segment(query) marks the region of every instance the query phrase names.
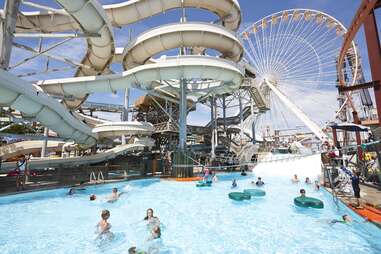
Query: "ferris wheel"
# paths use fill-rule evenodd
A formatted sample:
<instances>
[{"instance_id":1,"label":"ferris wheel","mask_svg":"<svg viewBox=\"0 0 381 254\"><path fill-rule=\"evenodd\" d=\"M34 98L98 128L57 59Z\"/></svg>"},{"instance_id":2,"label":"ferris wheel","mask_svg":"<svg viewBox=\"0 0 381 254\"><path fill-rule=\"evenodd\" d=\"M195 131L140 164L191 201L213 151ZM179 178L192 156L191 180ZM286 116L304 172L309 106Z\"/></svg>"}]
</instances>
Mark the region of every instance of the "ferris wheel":
<instances>
[{"instance_id":1,"label":"ferris wheel","mask_svg":"<svg viewBox=\"0 0 381 254\"><path fill-rule=\"evenodd\" d=\"M291 111L310 129L320 138L323 134L316 118L316 114L309 115L305 110L305 104L298 105L298 101L315 104L317 109L323 111L330 107L333 113L338 107L336 100L336 88L338 77L338 71L343 72L346 78L347 85L354 85L362 75L359 61L358 52L354 42L346 57L346 63L341 71L336 69L337 61L343 41L343 36L346 32L346 28L335 18L325 13L316 10L306 9L289 9L269 15L258 21L248 25L241 31L241 37L244 44L245 54L245 59L256 71L256 84L267 99L270 108L280 103L272 100L280 100L283 106ZM328 90L332 96L328 101Z\"/></svg>"}]
</instances>

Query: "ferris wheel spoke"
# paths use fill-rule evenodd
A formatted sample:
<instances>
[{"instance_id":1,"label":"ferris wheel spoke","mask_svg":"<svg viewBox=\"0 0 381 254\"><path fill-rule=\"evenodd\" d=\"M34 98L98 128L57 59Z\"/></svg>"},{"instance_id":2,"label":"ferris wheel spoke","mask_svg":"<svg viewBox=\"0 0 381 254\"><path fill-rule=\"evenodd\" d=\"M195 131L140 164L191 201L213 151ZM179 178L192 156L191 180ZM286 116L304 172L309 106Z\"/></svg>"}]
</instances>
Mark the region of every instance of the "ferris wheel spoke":
<instances>
[{"instance_id":1,"label":"ferris wheel spoke","mask_svg":"<svg viewBox=\"0 0 381 254\"><path fill-rule=\"evenodd\" d=\"M255 66L260 73L264 73L264 70L261 64L260 63L259 59L260 59L259 55L256 50L253 44L249 39L248 41L249 47L252 52L253 52L254 56L250 55L252 54L247 54L249 57L252 63L254 63Z\"/></svg>"},{"instance_id":2,"label":"ferris wheel spoke","mask_svg":"<svg viewBox=\"0 0 381 254\"><path fill-rule=\"evenodd\" d=\"M279 46L278 56L281 56L285 51L289 46L290 48L290 43L288 42L290 38L288 37L290 36L282 36L282 40L280 41ZM293 29L294 25L294 21L293 23L292 18L289 17L288 20L288 24L286 29L284 33L286 34L290 34ZM273 59L276 61L277 61L277 58Z\"/></svg>"},{"instance_id":3,"label":"ferris wheel spoke","mask_svg":"<svg viewBox=\"0 0 381 254\"><path fill-rule=\"evenodd\" d=\"M296 70L300 70L309 65L306 64L311 64L312 66L316 59L312 58L314 57L309 56L310 54L312 55L314 54L309 53L308 58L306 55L305 57L309 60L305 61L302 61L298 59L295 59L295 61L291 63L289 62L286 63L290 66L292 66L292 68L288 69L289 72L293 72L296 68ZM332 64L331 66L336 65L336 63L332 61L332 59L330 59L332 56L333 55L328 55L323 58L319 58L319 60L318 64L322 66L326 65L326 60L328 60L327 62ZM329 62L328 62L329 60L331 61ZM295 63L297 64L294 64Z\"/></svg>"}]
</instances>

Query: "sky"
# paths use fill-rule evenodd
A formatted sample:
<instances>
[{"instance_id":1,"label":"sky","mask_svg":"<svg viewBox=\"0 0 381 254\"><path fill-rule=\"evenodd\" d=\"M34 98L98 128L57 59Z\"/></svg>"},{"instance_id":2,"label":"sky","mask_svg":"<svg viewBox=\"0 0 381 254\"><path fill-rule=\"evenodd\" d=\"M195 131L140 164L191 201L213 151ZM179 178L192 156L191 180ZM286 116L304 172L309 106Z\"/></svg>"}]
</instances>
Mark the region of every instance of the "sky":
<instances>
[{"instance_id":1,"label":"sky","mask_svg":"<svg viewBox=\"0 0 381 254\"><path fill-rule=\"evenodd\" d=\"M359 0L268 0L264 1L244 0L239 0L243 17L242 20L242 27L245 27L270 14L287 9L298 8L315 9L326 13L333 16L344 24L348 28L361 1ZM306 91L301 95L295 90L293 95L298 99L298 105L317 123L322 124L328 120L336 108L336 89L333 87L326 89L323 88L319 91ZM115 39L117 47L125 47L130 39L151 28L161 25L178 22L181 16L181 10L171 10L162 15L158 15L120 29L114 28ZM51 51L52 54L70 58L80 62L86 51L86 42L82 39L76 39L57 48ZM208 107L199 104L196 111L188 114L188 124L203 125L210 121L210 112ZM41 70L47 63L45 58L37 58L25 64L23 64L14 69L15 74L23 74L37 70ZM186 11L188 21L199 21L210 22L218 19L215 15L203 10L189 9ZM94 94L90 96L88 100L106 103L123 104L123 91L118 91L118 94ZM365 47L363 30L361 30L356 38L363 62L363 67L366 79L370 81L369 67L367 64L367 52ZM68 77L73 76L75 70L47 74L37 75L24 78L30 81L61 77ZM20 62L23 58L31 56L31 54L17 48L12 51L11 66ZM275 102L276 106L281 109L280 112L272 112L273 118L278 114L276 118L280 118L280 115L286 115L291 125L299 125L298 120L283 109L279 102ZM17 42L34 47L38 46L38 40L32 40L18 39ZM58 8L54 1L40 0L34 0L32 1ZM134 89L131 92L131 103L139 96L145 93ZM119 115L106 115L102 114L101 116L114 120L119 120ZM104 4L123 2L122 0L102 0L101 3ZM48 64L57 68L63 67L59 63L52 61ZM45 40L44 45L46 46L58 42L54 40ZM123 71L120 66L113 65L112 69L116 72ZM323 105L330 105L330 112L322 110ZM22 11L34 10L26 6L22 6ZM169 55L176 53L176 51L164 52ZM377 17L381 18L380 12L376 12ZM272 120L271 116L266 116L268 121ZM0 1L1 5L5 1Z\"/></svg>"}]
</instances>

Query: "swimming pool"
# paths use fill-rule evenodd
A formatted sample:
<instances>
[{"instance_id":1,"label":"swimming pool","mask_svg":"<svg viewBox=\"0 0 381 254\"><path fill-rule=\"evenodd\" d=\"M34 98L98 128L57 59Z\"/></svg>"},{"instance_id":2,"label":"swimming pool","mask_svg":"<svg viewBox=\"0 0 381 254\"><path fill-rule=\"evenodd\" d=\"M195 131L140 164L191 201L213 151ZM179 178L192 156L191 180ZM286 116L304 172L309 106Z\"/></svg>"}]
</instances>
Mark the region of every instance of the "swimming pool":
<instances>
[{"instance_id":1,"label":"swimming pool","mask_svg":"<svg viewBox=\"0 0 381 254\"><path fill-rule=\"evenodd\" d=\"M232 191L230 187L232 178L238 178L238 190L254 187L250 183L254 175L243 177L236 174L221 174L218 182L209 188L196 188L194 182L180 182L150 179L87 187L86 190L73 196L66 196L67 188L5 197L0 198L0 213L2 217L0 225L0 254L29 253L127 253L130 245L148 249L152 242L146 242L148 232L143 220L147 208L152 207L162 223L162 241L155 243L163 253L353 253L381 253L381 230L369 223L362 223L362 219L341 204L337 207L329 193L323 190L314 191L312 186L307 186L303 183L291 184L288 176L272 176L264 174L266 197L241 202L233 201L228 198L228 193ZM116 236L112 242L99 244L95 239L95 226L100 219L101 209L109 209L111 213L110 222L112 226L111 230ZM306 188L307 195L323 199L326 208L319 210L298 208L293 205L293 198L298 195L299 188ZM89 194L94 193L99 197L109 194L114 186L126 191L117 202L112 204L99 200L92 202L88 201ZM350 225L338 223L331 225L327 222L338 218L345 213L349 214L358 222Z\"/></svg>"}]
</instances>

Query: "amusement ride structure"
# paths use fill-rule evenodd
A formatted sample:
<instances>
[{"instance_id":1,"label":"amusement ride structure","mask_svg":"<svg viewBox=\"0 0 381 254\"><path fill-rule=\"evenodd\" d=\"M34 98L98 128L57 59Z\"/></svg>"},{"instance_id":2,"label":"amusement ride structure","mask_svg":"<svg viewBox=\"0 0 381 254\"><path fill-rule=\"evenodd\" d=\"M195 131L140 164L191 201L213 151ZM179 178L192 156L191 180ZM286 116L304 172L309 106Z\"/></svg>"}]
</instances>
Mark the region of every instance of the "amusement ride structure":
<instances>
[{"instance_id":1,"label":"amusement ride structure","mask_svg":"<svg viewBox=\"0 0 381 254\"><path fill-rule=\"evenodd\" d=\"M289 118L289 114L294 114L321 142L332 138L324 129L307 115L288 93L293 91L302 96L306 92L324 93L325 87L335 88L339 79L344 80L351 86L363 81L363 77L359 54L355 44L351 41L344 56L339 54L347 29L333 17L320 11L303 9L286 10L272 14L239 30L241 22L241 10L237 0L135 0L102 6L98 1L86 0L71 1L55 0L62 9L27 1L7 0L2 14L3 18L2 27L0 85L0 105L20 112L23 119L41 124L45 129L41 157L46 155L48 130L55 132L62 139L72 142L69 146L56 142L60 149L79 145L84 148L93 147L103 139L120 139L122 144L105 152L84 158L36 159L32 161L32 166L41 167L98 163L126 153L156 148L162 152L167 150L176 151L173 163L176 176L192 176L194 160L187 144L188 134L197 135L203 138L202 145L214 158L219 147L224 146L239 157L245 163L259 150L258 141L264 141L259 133L270 123L259 123L281 108L278 118ZM124 27L173 9L182 9L180 23L162 25L148 30L130 40L124 48L116 47L116 28ZM346 110L349 100L352 106L370 109L373 105L368 89L364 88L358 93L347 94L347 98L339 97L340 111L333 117L347 121L351 117ZM72 41L85 39L87 47L83 59L79 61L51 53L56 49ZM102 105L86 101L89 95L96 93L114 93L125 90L125 106ZM211 122L205 126L187 126L187 114L195 109L199 103L211 107ZM215 14L219 17L214 23L188 21L185 13L187 8L199 8ZM123 113L123 119L119 122L106 121L83 113L87 108L91 112L99 108L106 111ZM129 99L130 89L143 90L146 94L131 110ZM28 72L17 70L36 59L44 59L46 65ZM11 55L13 50L24 50L31 54L27 57L10 63ZM32 148L41 147L41 142L33 142L24 152L29 154ZM32 9L37 11L21 11L22 6ZM165 56L165 52L175 52L175 56ZM130 119L131 111L135 111L134 120ZM4 153L11 153L9 146ZM336 67L340 62L339 75Z\"/></svg>"}]
</instances>

